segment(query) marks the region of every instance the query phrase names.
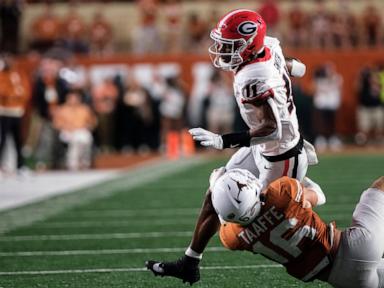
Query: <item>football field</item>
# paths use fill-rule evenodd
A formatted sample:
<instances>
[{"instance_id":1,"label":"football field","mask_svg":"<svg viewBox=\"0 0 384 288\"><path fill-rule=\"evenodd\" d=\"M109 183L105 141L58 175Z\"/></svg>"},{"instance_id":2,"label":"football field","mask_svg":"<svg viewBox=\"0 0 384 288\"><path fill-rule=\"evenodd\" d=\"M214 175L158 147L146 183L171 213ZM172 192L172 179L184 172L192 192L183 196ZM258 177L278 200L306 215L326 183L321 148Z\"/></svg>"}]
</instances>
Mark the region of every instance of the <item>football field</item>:
<instances>
[{"instance_id":1,"label":"football field","mask_svg":"<svg viewBox=\"0 0 384 288\"><path fill-rule=\"evenodd\" d=\"M153 277L151 273L143 268L145 260L152 259L170 260L179 257L188 245L192 234L196 217L208 184L208 177L212 168L224 165L228 158L216 158L194 165L190 168L171 173L154 180L147 180L132 186L117 185L113 181L94 187L94 191L107 189L111 191L100 197L66 209L43 220L0 234L0 287L95 287L188 287L177 279ZM352 212L361 192L379 176L384 175L384 155L340 155L338 156L321 156L319 165L311 167L308 174L312 179L321 185L327 196L327 203L317 210L325 221L336 220L338 227L346 227L350 223ZM205 253L201 266L201 279L194 287L322 287L330 287L317 281L308 284L304 284L287 275L281 266L248 252L237 252L225 251L216 236ZM28 213L42 213L52 203L62 197L82 197L83 192L79 191L69 196L61 196L33 205L35 209L21 208L14 211L14 216L28 218ZM3 217L5 212L0 215L0 221L10 221Z\"/></svg>"}]
</instances>

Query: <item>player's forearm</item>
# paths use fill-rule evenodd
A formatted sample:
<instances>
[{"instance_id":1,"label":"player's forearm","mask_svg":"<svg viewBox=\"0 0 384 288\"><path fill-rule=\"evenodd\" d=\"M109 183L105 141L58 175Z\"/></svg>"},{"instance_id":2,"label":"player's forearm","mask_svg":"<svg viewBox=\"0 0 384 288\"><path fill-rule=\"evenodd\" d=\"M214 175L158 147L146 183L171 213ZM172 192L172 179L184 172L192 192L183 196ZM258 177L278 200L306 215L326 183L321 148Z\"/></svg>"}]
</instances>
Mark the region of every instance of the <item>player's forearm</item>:
<instances>
[{"instance_id":1,"label":"player's forearm","mask_svg":"<svg viewBox=\"0 0 384 288\"><path fill-rule=\"evenodd\" d=\"M223 142L223 148L230 148L248 146L252 145L256 145L267 142L276 140L280 140L282 136L282 128L279 114L276 105L270 97L265 105L269 105L270 109L271 117L265 117L257 128L253 128L247 131L240 132L234 133L226 134L222 136Z\"/></svg>"},{"instance_id":2,"label":"player's forearm","mask_svg":"<svg viewBox=\"0 0 384 288\"><path fill-rule=\"evenodd\" d=\"M258 143L263 143L259 140L262 138L266 142L272 140L278 139L275 132L277 128L275 123L267 123L264 125L262 125L256 129L251 129L246 131L238 132L231 133L222 135L223 143L223 148L247 147L249 147L255 139L258 139Z\"/></svg>"}]
</instances>

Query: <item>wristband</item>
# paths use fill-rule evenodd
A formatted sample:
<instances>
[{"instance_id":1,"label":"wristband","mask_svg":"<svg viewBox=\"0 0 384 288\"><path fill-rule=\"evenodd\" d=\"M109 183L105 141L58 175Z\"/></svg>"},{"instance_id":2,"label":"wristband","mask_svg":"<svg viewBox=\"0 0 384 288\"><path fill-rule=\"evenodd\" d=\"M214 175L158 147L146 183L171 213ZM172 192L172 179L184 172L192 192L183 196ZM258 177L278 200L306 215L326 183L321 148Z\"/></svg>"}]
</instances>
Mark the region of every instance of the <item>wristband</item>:
<instances>
[{"instance_id":1,"label":"wristband","mask_svg":"<svg viewBox=\"0 0 384 288\"><path fill-rule=\"evenodd\" d=\"M250 131L242 131L244 132L239 132L226 134L222 135L223 144L223 148L228 148L245 147L243 146L249 147L251 138L249 132Z\"/></svg>"}]
</instances>

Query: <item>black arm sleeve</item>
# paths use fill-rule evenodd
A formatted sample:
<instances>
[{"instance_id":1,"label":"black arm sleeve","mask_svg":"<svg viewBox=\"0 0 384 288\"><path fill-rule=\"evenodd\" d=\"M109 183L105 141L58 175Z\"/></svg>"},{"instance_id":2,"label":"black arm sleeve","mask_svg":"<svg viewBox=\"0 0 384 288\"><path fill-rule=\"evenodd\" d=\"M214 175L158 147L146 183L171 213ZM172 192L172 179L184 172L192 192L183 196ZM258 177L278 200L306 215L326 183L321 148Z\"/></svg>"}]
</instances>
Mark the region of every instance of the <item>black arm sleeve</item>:
<instances>
[{"instance_id":1,"label":"black arm sleeve","mask_svg":"<svg viewBox=\"0 0 384 288\"><path fill-rule=\"evenodd\" d=\"M249 131L241 131L243 132L238 132L226 134L222 135L223 143L223 148L228 148L245 147L243 146L249 147L251 138Z\"/></svg>"}]
</instances>

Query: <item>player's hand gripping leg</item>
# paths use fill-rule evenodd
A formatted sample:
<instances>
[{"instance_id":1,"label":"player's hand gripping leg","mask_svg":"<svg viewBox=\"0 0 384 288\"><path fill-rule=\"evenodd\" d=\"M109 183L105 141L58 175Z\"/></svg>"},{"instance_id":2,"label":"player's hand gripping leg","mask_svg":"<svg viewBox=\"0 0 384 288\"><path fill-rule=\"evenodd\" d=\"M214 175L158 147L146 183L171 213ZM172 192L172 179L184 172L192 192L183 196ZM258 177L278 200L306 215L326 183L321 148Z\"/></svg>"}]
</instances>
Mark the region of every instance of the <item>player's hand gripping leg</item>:
<instances>
[{"instance_id":1,"label":"player's hand gripping leg","mask_svg":"<svg viewBox=\"0 0 384 288\"><path fill-rule=\"evenodd\" d=\"M380 177L374 181L372 185L371 184L371 188L379 189L380 190L384 191L384 176L382 176Z\"/></svg>"}]
</instances>

